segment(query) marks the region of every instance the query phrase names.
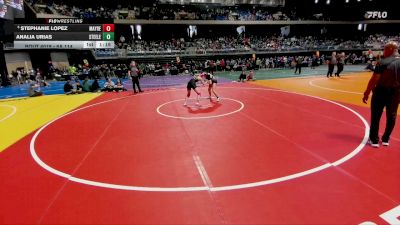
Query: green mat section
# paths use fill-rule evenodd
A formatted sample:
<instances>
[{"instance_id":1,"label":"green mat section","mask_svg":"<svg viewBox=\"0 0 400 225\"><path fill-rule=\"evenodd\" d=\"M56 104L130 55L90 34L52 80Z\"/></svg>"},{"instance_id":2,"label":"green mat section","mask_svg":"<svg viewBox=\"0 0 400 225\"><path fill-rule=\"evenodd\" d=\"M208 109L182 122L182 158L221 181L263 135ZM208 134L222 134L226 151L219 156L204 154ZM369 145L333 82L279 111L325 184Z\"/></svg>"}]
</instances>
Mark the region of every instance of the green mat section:
<instances>
[{"instance_id":1,"label":"green mat section","mask_svg":"<svg viewBox=\"0 0 400 225\"><path fill-rule=\"evenodd\" d=\"M291 69L287 68L283 69L267 69L255 70L255 76L257 80L277 79L280 78L298 77L311 76L326 76L327 70L328 70L327 66L321 66L314 69L308 68L302 68L302 72L300 76L298 73L294 74L295 69ZM241 72L239 71L224 71L222 72L216 72L216 76L226 78L232 80L238 80L239 76ZM346 65L344 69L343 74L349 73L360 72L365 72L365 65ZM250 71L246 71L247 74ZM336 67L334 71L336 71Z\"/></svg>"}]
</instances>

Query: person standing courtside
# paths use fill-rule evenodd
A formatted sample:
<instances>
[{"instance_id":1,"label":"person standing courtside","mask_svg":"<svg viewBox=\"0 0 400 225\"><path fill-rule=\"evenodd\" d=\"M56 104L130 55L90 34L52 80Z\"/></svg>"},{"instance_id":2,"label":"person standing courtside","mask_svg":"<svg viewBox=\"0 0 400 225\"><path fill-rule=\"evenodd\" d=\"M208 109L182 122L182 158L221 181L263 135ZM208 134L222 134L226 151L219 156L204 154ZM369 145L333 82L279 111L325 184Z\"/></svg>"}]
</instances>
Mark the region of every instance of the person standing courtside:
<instances>
[{"instance_id":1,"label":"person standing courtside","mask_svg":"<svg viewBox=\"0 0 400 225\"><path fill-rule=\"evenodd\" d=\"M294 74L298 73L297 72L298 70L300 75L301 73L301 69L303 62L302 56L301 58L300 56L296 58L296 65Z\"/></svg>"},{"instance_id":2,"label":"person standing courtside","mask_svg":"<svg viewBox=\"0 0 400 225\"><path fill-rule=\"evenodd\" d=\"M331 56L331 57L328 58L328 70L327 77L332 77L332 76L334 69L334 68L337 63L336 56L336 52L333 52Z\"/></svg>"},{"instance_id":3,"label":"person standing courtside","mask_svg":"<svg viewBox=\"0 0 400 225\"><path fill-rule=\"evenodd\" d=\"M336 71L335 76L340 77L340 73L343 71L344 67L345 54L343 51L342 53L337 55L337 73Z\"/></svg>"},{"instance_id":4,"label":"person standing courtside","mask_svg":"<svg viewBox=\"0 0 400 225\"><path fill-rule=\"evenodd\" d=\"M383 56L384 54L384 58L378 62L372 76L364 93L363 102L367 103L371 90L373 93L371 103L371 124L369 136L369 143L372 147L379 148L379 124L384 108L386 108L386 128L381 140L383 146L389 146L390 136L395 126L397 114L398 106L400 102L400 59L398 56L398 44L395 42L390 42L385 45Z\"/></svg>"},{"instance_id":5,"label":"person standing courtside","mask_svg":"<svg viewBox=\"0 0 400 225\"><path fill-rule=\"evenodd\" d=\"M131 69L129 70L131 71L130 75L132 80L132 84L134 92L135 93L137 93L135 85L137 86L139 92L144 92L141 89L139 81L139 71L136 65L135 61L132 61L130 65Z\"/></svg>"}]
</instances>

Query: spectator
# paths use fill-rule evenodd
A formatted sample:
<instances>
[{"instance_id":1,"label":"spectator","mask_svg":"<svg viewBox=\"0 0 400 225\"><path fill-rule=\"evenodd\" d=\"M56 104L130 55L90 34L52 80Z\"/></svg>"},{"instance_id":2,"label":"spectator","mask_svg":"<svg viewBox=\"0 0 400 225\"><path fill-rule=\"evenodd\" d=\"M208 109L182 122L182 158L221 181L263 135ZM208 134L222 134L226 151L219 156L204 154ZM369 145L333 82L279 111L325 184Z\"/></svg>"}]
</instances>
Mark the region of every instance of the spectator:
<instances>
[{"instance_id":1,"label":"spectator","mask_svg":"<svg viewBox=\"0 0 400 225\"><path fill-rule=\"evenodd\" d=\"M32 81L29 85L28 90L28 95L29 97L33 97L42 96L43 94L44 93L40 91L40 85L39 85L36 83Z\"/></svg>"},{"instance_id":2,"label":"spectator","mask_svg":"<svg viewBox=\"0 0 400 225\"><path fill-rule=\"evenodd\" d=\"M73 93L73 85L71 83L72 81L71 80L67 80L64 85L63 90L64 88L64 93L68 95Z\"/></svg>"},{"instance_id":3,"label":"spectator","mask_svg":"<svg viewBox=\"0 0 400 225\"><path fill-rule=\"evenodd\" d=\"M100 86L98 80L99 79L94 79L94 80L91 86L90 90L93 92L99 92L100 90Z\"/></svg>"},{"instance_id":4,"label":"spectator","mask_svg":"<svg viewBox=\"0 0 400 225\"><path fill-rule=\"evenodd\" d=\"M114 90L118 92L123 91L127 91L127 90L124 86L121 80L122 79L118 79L116 84L115 85Z\"/></svg>"},{"instance_id":5,"label":"spectator","mask_svg":"<svg viewBox=\"0 0 400 225\"><path fill-rule=\"evenodd\" d=\"M82 85L81 87L79 80L75 81L71 79L72 80L67 80L65 84L64 85L64 93L67 95L74 94L78 94L83 93L82 89Z\"/></svg>"},{"instance_id":6,"label":"spectator","mask_svg":"<svg viewBox=\"0 0 400 225\"><path fill-rule=\"evenodd\" d=\"M246 78L246 75L245 70L242 70L242 71L239 77L238 82L245 82Z\"/></svg>"},{"instance_id":7,"label":"spectator","mask_svg":"<svg viewBox=\"0 0 400 225\"><path fill-rule=\"evenodd\" d=\"M82 88L83 92L90 92L91 90L91 86L89 82L89 78L87 77L86 76L84 82L83 80Z\"/></svg>"},{"instance_id":8,"label":"spectator","mask_svg":"<svg viewBox=\"0 0 400 225\"><path fill-rule=\"evenodd\" d=\"M107 78L107 80L104 85L104 87L101 91L113 92L115 90L114 88L115 84L114 83L111 79L112 78Z\"/></svg>"},{"instance_id":9,"label":"spectator","mask_svg":"<svg viewBox=\"0 0 400 225\"><path fill-rule=\"evenodd\" d=\"M367 67L366 65L365 70L374 71L375 66L373 65L372 61L369 60L367 63Z\"/></svg>"},{"instance_id":10,"label":"spectator","mask_svg":"<svg viewBox=\"0 0 400 225\"><path fill-rule=\"evenodd\" d=\"M248 81L255 81L256 79L254 75L254 70L251 70L247 76L246 79Z\"/></svg>"}]
</instances>

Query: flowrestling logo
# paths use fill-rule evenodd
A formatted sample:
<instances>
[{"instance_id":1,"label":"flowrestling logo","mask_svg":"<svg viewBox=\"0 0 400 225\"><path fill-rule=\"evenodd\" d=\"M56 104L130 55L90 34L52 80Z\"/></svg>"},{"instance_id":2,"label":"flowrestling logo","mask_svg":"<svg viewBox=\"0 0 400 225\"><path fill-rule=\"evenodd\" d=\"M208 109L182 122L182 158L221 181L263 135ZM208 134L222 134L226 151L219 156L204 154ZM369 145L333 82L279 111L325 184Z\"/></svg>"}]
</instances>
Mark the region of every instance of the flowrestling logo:
<instances>
[{"instance_id":1,"label":"flowrestling logo","mask_svg":"<svg viewBox=\"0 0 400 225\"><path fill-rule=\"evenodd\" d=\"M387 11L366 11L365 16L366 19L385 19L389 16L388 15Z\"/></svg>"}]
</instances>

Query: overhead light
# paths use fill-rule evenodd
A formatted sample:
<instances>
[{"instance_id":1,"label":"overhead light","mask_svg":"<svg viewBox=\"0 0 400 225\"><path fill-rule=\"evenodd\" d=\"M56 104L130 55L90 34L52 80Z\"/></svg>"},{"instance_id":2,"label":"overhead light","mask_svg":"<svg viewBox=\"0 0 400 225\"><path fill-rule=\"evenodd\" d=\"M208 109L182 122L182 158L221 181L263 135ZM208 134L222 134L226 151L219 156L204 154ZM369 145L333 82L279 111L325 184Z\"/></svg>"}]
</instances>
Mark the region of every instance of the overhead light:
<instances>
[{"instance_id":1,"label":"overhead light","mask_svg":"<svg viewBox=\"0 0 400 225\"><path fill-rule=\"evenodd\" d=\"M330 0L327 0L326 3L328 6L330 4Z\"/></svg>"},{"instance_id":2,"label":"overhead light","mask_svg":"<svg viewBox=\"0 0 400 225\"><path fill-rule=\"evenodd\" d=\"M349 3L349 0L344 1L347 3Z\"/></svg>"},{"instance_id":3,"label":"overhead light","mask_svg":"<svg viewBox=\"0 0 400 225\"><path fill-rule=\"evenodd\" d=\"M142 26L140 25L136 25L135 27L138 34L140 35L142 32Z\"/></svg>"},{"instance_id":4,"label":"overhead light","mask_svg":"<svg viewBox=\"0 0 400 225\"><path fill-rule=\"evenodd\" d=\"M315 4L317 4L319 1L320 0L315 0Z\"/></svg>"}]
</instances>

